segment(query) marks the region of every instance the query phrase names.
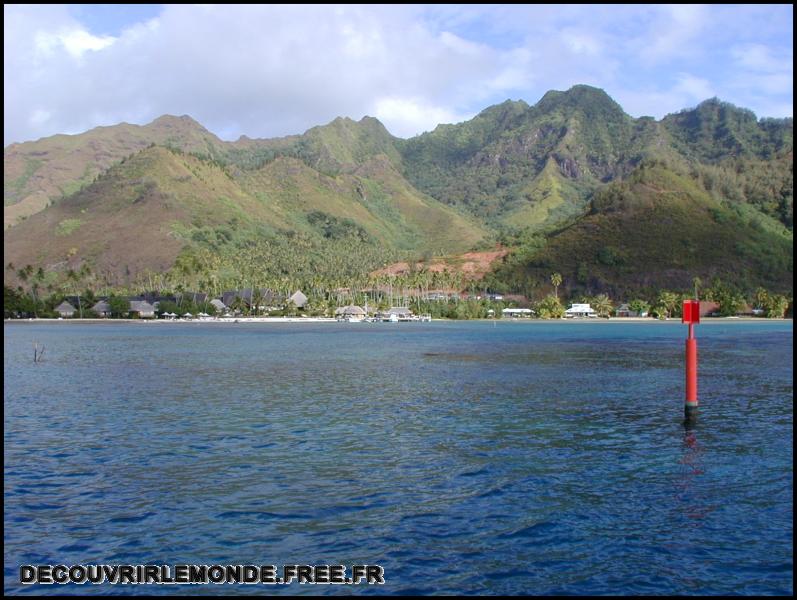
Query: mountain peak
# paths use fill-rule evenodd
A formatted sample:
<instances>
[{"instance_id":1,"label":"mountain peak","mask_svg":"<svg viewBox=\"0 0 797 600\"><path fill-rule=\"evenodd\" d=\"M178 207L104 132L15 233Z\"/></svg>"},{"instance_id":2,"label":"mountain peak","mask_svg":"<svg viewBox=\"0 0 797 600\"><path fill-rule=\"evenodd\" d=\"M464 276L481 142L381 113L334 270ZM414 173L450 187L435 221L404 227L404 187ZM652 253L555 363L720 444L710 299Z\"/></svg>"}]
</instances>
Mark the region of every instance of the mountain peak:
<instances>
[{"instance_id":1,"label":"mountain peak","mask_svg":"<svg viewBox=\"0 0 797 600\"><path fill-rule=\"evenodd\" d=\"M384 127L380 120L372 116L364 115L358 123L364 125L379 126Z\"/></svg>"},{"instance_id":2,"label":"mountain peak","mask_svg":"<svg viewBox=\"0 0 797 600\"><path fill-rule=\"evenodd\" d=\"M168 114L164 114L152 121L149 126L159 127L174 128L174 127L181 128L200 129L198 130L206 131L205 127L188 115L175 116Z\"/></svg>"},{"instance_id":3,"label":"mountain peak","mask_svg":"<svg viewBox=\"0 0 797 600\"><path fill-rule=\"evenodd\" d=\"M534 107L544 110L553 110L561 108L578 109L589 114L611 113L625 115L624 109L608 95L603 89L583 84L578 84L565 91L549 90Z\"/></svg>"},{"instance_id":4,"label":"mountain peak","mask_svg":"<svg viewBox=\"0 0 797 600\"><path fill-rule=\"evenodd\" d=\"M486 108L479 113L479 116L501 115L520 114L526 111L530 107L524 100L514 100L508 99L503 102Z\"/></svg>"}]
</instances>

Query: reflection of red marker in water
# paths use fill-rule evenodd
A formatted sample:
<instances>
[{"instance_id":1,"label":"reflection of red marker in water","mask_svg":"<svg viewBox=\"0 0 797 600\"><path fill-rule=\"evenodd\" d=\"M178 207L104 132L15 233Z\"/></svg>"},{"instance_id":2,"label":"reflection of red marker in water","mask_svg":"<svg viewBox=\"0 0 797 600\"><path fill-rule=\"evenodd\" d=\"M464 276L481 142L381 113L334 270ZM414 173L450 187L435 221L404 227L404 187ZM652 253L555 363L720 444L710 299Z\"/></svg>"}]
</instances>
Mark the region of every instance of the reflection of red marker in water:
<instances>
[{"instance_id":1,"label":"reflection of red marker in water","mask_svg":"<svg viewBox=\"0 0 797 600\"><path fill-rule=\"evenodd\" d=\"M699 323L699 300L684 300L683 304L682 319L682 323L688 324L689 328L688 337L686 340L686 351L685 355L686 363L686 383L685 406L685 417L686 421L691 422L697 418L698 407L697 386L697 342L694 336L694 325Z\"/></svg>"}]
</instances>

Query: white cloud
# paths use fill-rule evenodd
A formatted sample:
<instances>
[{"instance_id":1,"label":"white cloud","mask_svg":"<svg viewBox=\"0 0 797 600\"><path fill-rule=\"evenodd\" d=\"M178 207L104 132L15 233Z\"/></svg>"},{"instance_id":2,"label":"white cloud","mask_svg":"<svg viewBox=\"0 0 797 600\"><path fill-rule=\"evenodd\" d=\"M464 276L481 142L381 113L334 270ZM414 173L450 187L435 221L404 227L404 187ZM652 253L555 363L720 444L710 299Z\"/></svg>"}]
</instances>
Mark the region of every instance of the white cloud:
<instances>
[{"instance_id":1,"label":"white cloud","mask_svg":"<svg viewBox=\"0 0 797 600\"><path fill-rule=\"evenodd\" d=\"M86 31L82 30L74 30L60 35L60 41L69 54L75 57L79 57L87 51L97 51L107 47L114 43L116 38L109 36L98 37L92 35Z\"/></svg>"},{"instance_id":2,"label":"white cloud","mask_svg":"<svg viewBox=\"0 0 797 600\"><path fill-rule=\"evenodd\" d=\"M463 122L475 115L458 115L443 107L427 105L423 100L415 98L407 98L390 97L378 99L375 103L373 109L373 115L385 124L392 133L401 137L409 137L424 131L432 131L438 124Z\"/></svg>"},{"instance_id":3,"label":"white cloud","mask_svg":"<svg viewBox=\"0 0 797 600\"><path fill-rule=\"evenodd\" d=\"M653 87L645 89L619 89L616 98L628 113L635 117L644 116L652 116L659 118L683 108L692 107L705 100L717 95L709 82L688 73L680 73L668 88Z\"/></svg>"},{"instance_id":4,"label":"white cloud","mask_svg":"<svg viewBox=\"0 0 797 600\"><path fill-rule=\"evenodd\" d=\"M34 42L36 53L40 58L47 58L63 49L74 58L80 58L85 52L102 50L115 42L116 38L109 36L100 37L94 36L82 29L73 29L56 33L38 31L34 36Z\"/></svg>"},{"instance_id":5,"label":"white cloud","mask_svg":"<svg viewBox=\"0 0 797 600\"><path fill-rule=\"evenodd\" d=\"M771 49L764 45L760 44L747 44L732 48L731 53L738 66L750 70L767 72L778 71L791 68L791 57L785 58L777 58L772 55Z\"/></svg>"},{"instance_id":6,"label":"white cloud","mask_svg":"<svg viewBox=\"0 0 797 600\"><path fill-rule=\"evenodd\" d=\"M571 51L577 54L596 55L602 53L602 44L596 37L589 33L568 28L562 31L562 39Z\"/></svg>"},{"instance_id":7,"label":"white cloud","mask_svg":"<svg viewBox=\"0 0 797 600\"><path fill-rule=\"evenodd\" d=\"M164 113L189 114L212 130L259 136L291 135L340 115L358 117L380 106L387 125L408 136L416 132L409 125L432 126L431 118L454 117L484 89L501 88L501 72L507 85L520 79L502 65L501 54L486 45L466 40L450 32L435 32L414 19L414 13L395 6L378 11L368 7L218 6L191 7L170 4L151 22L124 30L117 39L96 37L76 29L67 18L41 30L33 17L25 21L28 31L34 32L46 64L40 70L29 71L30 61L23 56L6 57L6 84L13 77L15 86L6 85L6 115L28 112L29 97L49 97L50 127L57 123L62 130L91 125L88 114L146 122ZM19 140L53 133L44 127L24 128L29 119L11 119L16 124L6 128L5 139Z\"/></svg>"},{"instance_id":8,"label":"white cloud","mask_svg":"<svg viewBox=\"0 0 797 600\"><path fill-rule=\"evenodd\" d=\"M734 63L733 75L729 79L727 86L730 93L739 98L748 106L754 106L757 113L761 115L782 117L791 115L793 84L793 52L791 47L776 49L760 43L737 44L729 51Z\"/></svg>"},{"instance_id":9,"label":"white cloud","mask_svg":"<svg viewBox=\"0 0 797 600\"><path fill-rule=\"evenodd\" d=\"M30 117L30 123L35 126L39 126L45 124L50 119L51 115L49 111L41 109L34 109Z\"/></svg>"},{"instance_id":10,"label":"white cloud","mask_svg":"<svg viewBox=\"0 0 797 600\"><path fill-rule=\"evenodd\" d=\"M714 95L758 111L792 104L791 12L774 8L637 5L558 6L546 5L455 6L385 5L298 6L294 5L165 5L157 18L123 28L117 37L100 36L75 20L63 6L4 5L4 143L121 122L145 123L165 113L188 114L224 138L267 137L297 133L340 116L377 115L395 135L410 136L444 122L458 121L510 97L535 102L549 89L566 89L581 82L605 88L632 114L664 115Z\"/></svg>"},{"instance_id":11,"label":"white cloud","mask_svg":"<svg viewBox=\"0 0 797 600\"><path fill-rule=\"evenodd\" d=\"M677 79L677 82L673 89L673 92L680 95L688 101L701 101L715 96L716 94L710 82L704 79L685 73L680 73Z\"/></svg>"},{"instance_id":12,"label":"white cloud","mask_svg":"<svg viewBox=\"0 0 797 600\"><path fill-rule=\"evenodd\" d=\"M706 7L701 5L665 5L658 7L659 15L653 22L648 37L641 48L641 56L648 63L655 64L675 58L695 55L698 51L696 47L697 39L701 34L708 18Z\"/></svg>"},{"instance_id":13,"label":"white cloud","mask_svg":"<svg viewBox=\"0 0 797 600\"><path fill-rule=\"evenodd\" d=\"M759 105L763 107L759 115L765 115L769 117L780 118L793 117L793 102L781 102L783 103L773 102L770 103L764 98Z\"/></svg>"}]
</instances>

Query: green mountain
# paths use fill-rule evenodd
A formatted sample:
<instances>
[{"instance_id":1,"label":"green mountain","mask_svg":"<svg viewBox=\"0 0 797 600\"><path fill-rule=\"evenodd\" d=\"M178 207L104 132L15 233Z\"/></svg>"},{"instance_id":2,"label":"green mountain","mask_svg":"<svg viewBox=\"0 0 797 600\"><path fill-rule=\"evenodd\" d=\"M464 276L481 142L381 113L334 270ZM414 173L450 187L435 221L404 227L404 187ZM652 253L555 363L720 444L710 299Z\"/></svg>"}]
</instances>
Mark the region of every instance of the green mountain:
<instances>
[{"instance_id":1,"label":"green mountain","mask_svg":"<svg viewBox=\"0 0 797 600\"><path fill-rule=\"evenodd\" d=\"M793 130L791 126L785 127L785 120L775 119L764 119L759 121L751 111L739 108L714 98L703 102L694 109L682 111L664 118L661 125L672 135L673 144L686 158L703 162L717 162L732 158L755 158L769 160L791 150L793 145Z\"/></svg>"},{"instance_id":2,"label":"green mountain","mask_svg":"<svg viewBox=\"0 0 797 600\"><path fill-rule=\"evenodd\" d=\"M104 280L126 285L164 271L192 275L191 283L250 281L264 277L332 278L339 284L393 260L458 253L502 243L515 249L488 279L495 289L542 292L552 271L561 271L570 290L625 294L637 289L660 287L688 288L692 277L724 277L747 287L762 285L781 291L792 290L793 126L792 119L757 119L751 112L714 99L660 120L630 117L604 91L584 85L547 93L535 106L512 100L486 109L470 121L444 126L407 140L393 137L378 120L340 118L299 135L264 140L244 138L224 143L189 117L162 117L148 125L103 127L75 136L56 136L5 148L5 263L39 266L57 275L86 266ZM6 269L6 278L14 280L15 269Z\"/></svg>"},{"instance_id":3,"label":"green mountain","mask_svg":"<svg viewBox=\"0 0 797 600\"><path fill-rule=\"evenodd\" d=\"M346 279L401 257L401 251L446 253L464 251L478 243L487 233L482 227L408 185L385 154L345 145L346 153L327 153L328 146L315 143L319 140L338 140L336 135L313 130L300 147L321 151L329 167L335 159L349 171L334 175L321 172L287 152L258 167L245 169L210 158L160 146L149 146L104 171L91 183L4 232L4 259L14 265L34 264L61 273L88 265L93 273L116 285L131 285L145 274L163 272L174 266L190 264L193 272L209 269L240 273L242 264L249 260L249 281L259 275L309 275L320 271ZM234 273L227 280L231 286L236 278ZM338 130L337 121L328 127Z\"/></svg>"},{"instance_id":4,"label":"green mountain","mask_svg":"<svg viewBox=\"0 0 797 600\"><path fill-rule=\"evenodd\" d=\"M664 133L654 120L630 118L604 91L586 86L577 86L566 92L549 91L535 106L509 101L486 110L467 123L441 126L431 132L406 141L402 147L407 178L417 187L444 202L461 207L499 229L550 229L581 215L586 208L590 194L604 183L626 174L659 143Z\"/></svg>"},{"instance_id":5,"label":"green mountain","mask_svg":"<svg viewBox=\"0 0 797 600\"><path fill-rule=\"evenodd\" d=\"M593 195L588 213L576 223L553 234L546 240L533 240L498 267L490 278L495 288L505 290L523 290L532 295L536 289L547 289L550 274L557 271L563 276L564 288L574 293L607 293L614 298L627 298L639 294L655 295L659 289L689 290L695 276L708 283L717 279L734 284L742 290L753 290L759 286L785 292L793 286L793 235L781 223L745 204L728 204L716 199L687 174L679 174L661 163L652 162L641 165L623 180L608 185Z\"/></svg>"},{"instance_id":6,"label":"green mountain","mask_svg":"<svg viewBox=\"0 0 797 600\"><path fill-rule=\"evenodd\" d=\"M191 152L211 153L224 143L188 116L176 117L165 115L145 126L125 124L96 128L80 135L57 135L32 142L11 145L4 149L4 224L6 228L43 209L49 204L72 194L93 181L95 177L122 159L152 144L169 145Z\"/></svg>"},{"instance_id":7,"label":"green mountain","mask_svg":"<svg viewBox=\"0 0 797 600\"><path fill-rule=\"evenodd\" d=\"M671 136L673 146L690 166L691 175L717 197L733 202L751 204L766 214L780 221L790 229L793 225L793 119L768 119L756 120L754 113L711 98L696 108L665 117L661 124Z\"/></svg>"}]
</instances>

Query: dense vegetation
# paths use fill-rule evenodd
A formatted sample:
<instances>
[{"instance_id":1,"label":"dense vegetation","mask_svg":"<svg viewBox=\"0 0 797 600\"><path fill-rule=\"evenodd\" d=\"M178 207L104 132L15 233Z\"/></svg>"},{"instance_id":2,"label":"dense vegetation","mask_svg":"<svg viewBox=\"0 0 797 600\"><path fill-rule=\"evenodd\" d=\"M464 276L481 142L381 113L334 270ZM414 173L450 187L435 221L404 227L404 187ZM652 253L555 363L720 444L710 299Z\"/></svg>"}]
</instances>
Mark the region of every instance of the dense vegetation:
<instances>
[{"instance_id":1,"label":"dense vegetation","mask_svg":"<svg viewBox=\"0 0 797 600\"><path fill-rule=\"evenodd\" d=\"M536 105L510 101L488 108L468 122L444 126L406 141L392 137L377 119L339 119L300 135L277 139L223 142L188 117L163 117L144 127L126 125L96 129L78 136L59 136L6 149L6 222L25 219L6 231L4 245L7 283L29 295L34 278L40 289L58 290L76 286L101 291L200 289L212 294L239 287L302 288L321 296L339 288L360 289L374 285L368 274L390 262L503 246L514 249L479 286L483 290L523 294L555 315L558 307L548 299L551 272L560 273L563 298L606 296L622 300L638 297L654 305L661 290L688 291L693 278L733 282L737 293L750 299L758 287L789 295L793 285L793 232L792 119L757 119L752 113L714 99L660 120L630 117L603 91L583 85L564 92L549 92ZM462 275L449 289L465 289L469 283ZM26 280L20 275L21 265L32 265Z\"/></svg>"}]
</instances>

